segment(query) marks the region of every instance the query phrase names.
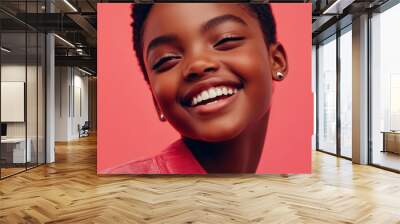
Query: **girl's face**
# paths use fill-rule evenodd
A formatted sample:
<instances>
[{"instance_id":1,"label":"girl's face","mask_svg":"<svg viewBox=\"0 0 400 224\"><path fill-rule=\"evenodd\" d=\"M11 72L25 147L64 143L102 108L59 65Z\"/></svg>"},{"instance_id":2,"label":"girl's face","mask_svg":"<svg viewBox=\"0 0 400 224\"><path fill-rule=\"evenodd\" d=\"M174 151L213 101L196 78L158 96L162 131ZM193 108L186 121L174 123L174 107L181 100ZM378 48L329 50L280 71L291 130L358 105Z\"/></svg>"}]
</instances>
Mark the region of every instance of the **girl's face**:
<instances>
[{"instance_id":1,"label":"girl's face","mask_svg":"<svg viewBox=\"0 0 400 224\"><path fill-rule=\"evenodd\" d=\"M198 140L212 142L229 140L237 136L250 125L258 122L268 111L271 103L272 87L272 74L282 67L283 63L275 62L275 57L265 43L262 31L258 21L245 6L238 4L206 4L202 3L194 4L176 3L178 4L155 4L145 22L143 37L143 52L145 64L152 92L158 109L182 136Z\"/></svg>"}]
</instances>

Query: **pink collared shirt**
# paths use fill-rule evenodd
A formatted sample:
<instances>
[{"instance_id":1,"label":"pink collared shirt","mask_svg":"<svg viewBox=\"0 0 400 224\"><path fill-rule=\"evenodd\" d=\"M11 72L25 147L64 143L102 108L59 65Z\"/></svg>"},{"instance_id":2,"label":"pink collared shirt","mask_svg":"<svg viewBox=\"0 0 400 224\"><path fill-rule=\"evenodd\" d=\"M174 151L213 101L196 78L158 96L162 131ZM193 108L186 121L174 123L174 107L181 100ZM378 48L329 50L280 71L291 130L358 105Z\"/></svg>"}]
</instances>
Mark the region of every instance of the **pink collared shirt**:
<instances>
[{"instance_id":1,"label":"pink collared shirt","mask_svg":"<svg viewBox=\"0 0 400 224\"><path fill-rule=\"evenodd\" d=\"M207 173L203 168L198 162L181 138L173 143L164 150L159 154L153 157L141 160L130 161L124 164L117 166L113 168L107 169L105 173L112 174L205 174Z\"/></svg>"}]
</instances>

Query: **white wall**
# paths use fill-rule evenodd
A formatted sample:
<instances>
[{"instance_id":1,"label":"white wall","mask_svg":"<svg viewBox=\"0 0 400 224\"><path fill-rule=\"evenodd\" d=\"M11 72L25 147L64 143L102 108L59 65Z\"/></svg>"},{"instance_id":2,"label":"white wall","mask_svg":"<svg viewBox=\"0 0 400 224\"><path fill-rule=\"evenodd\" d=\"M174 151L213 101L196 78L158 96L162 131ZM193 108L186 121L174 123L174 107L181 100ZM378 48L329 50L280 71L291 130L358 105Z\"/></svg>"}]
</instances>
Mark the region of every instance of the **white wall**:
<instances>
[{"instance_id":1,"label":"white wall","mask_svg":"<svg viewBox=\"0 0 400 224\"><path fill-rule=\"evenodd\" d=\"M36 76L36 66L29 66L25 67L25 64L22 65L18 64L5 64L1 66L1 81L6 82L15 82L13 81L22 82L26 82L25 78L26 74L26 68L27 70L28 80L30 85L36 86L36 80L32 76ZM7 122L7 137L25 137L25 122ZM36 88L27 88L27 101L29 109L29 112L36 110L37 105L36 102ZM28 122L34 121L36 124L37 115L32 113L27 113L28 118ZM28 124L28 129L34 125ZM29 138L29 133L34 132L29 130L28 131L28 136ZM6 108L1 108L1 110L6 110ZM32 129L36 130L36 126ZM31 102L35 102L32 105Z\"/></svg>"},{"instance_id":2,"label":"white wall","mask_svg":"<svg viewBox=\"0 0 400 224\"><path fill-rule=\"evenodd\" d=\"M69 87L70 81L69 72L69 68L65 67L56 67L55 70L55 141L67 141L68 139L69 127L68 123L69 111L68 112L69 106Z\"/></svg>"},{"instance_id":3,"label":"white wall","mask_svg":"<svg viewBox=\"0 0 400 224\"><path fill-rule=\"evenodd\" d=\"M85 121L88 121L88 77L86 76L84 77L80 75L83 73L79 73L79 75L75 75L77 70L75 70L74 81L74 98L75 102L74 103L74 109L75 113L73 113L72 126L72 133L71 133L75 138L79 136L78 130L77 128L78 124L83 125ZM78 110L80 109L81 111Z\"/></svg>"},{"instance_id":4,"label":"white wall","mask_svg":"<svg viewBox=\"0 0 400 224\"><path fill-rule=\"evenodd\" d=\"M45 91L42 68L41 66L31 65L25 66L25 64L11 63L1 65L1 82L24 82L26 85L26 106L24 105L22 109L24 114L26 112L27 120L22 122L6 122L7 126L7 138L25 138L26 135L29 140L30 138L32 161L35 162L38 157L40 163L44 163L44 159L45 141L44 136L45 132L44 128L45 124L44 117L44 102L45 98L44 93ZM9 109L11 109L2 107L2 111ZM2 98L7 96L2 95Z\"/></svg>"},{"instance_id":5,"label":"white wall","mask_svg":"<svg viewBox=\"0 0 400 224\"><path fill-rule=\"evenodd\" d=\"M78 124L83 125L85 121L88 121L88 77L75 68L69 67L56 67L55 102L55 121L56 125L55 138L56 141L67 141L79 138L78 128Z\"/></svg>"}]
</instances>

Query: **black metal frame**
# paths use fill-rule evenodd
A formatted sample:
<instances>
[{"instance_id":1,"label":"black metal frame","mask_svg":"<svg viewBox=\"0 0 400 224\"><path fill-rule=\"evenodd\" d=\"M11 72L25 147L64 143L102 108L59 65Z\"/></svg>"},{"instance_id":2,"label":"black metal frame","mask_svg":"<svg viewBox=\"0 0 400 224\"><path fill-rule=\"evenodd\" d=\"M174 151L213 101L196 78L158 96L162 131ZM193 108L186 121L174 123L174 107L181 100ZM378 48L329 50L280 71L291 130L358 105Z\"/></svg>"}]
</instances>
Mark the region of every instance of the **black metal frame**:
<instances>
[{"instance_id":1,"label":"black metal frame","mask_svg":"<svg viewBox=\"0 0 400 224\"><path fill-rule=\"evenodd\" d=\"M340 86L341 84L341 75L340 54L340 49L341 41L340 39L341 33L339 29L338 30L339 26L337 24L336 35L336 153L340 158L341 154L341 104L341 94L340 96L341 90Z\"/></svg>"}]
</instances>

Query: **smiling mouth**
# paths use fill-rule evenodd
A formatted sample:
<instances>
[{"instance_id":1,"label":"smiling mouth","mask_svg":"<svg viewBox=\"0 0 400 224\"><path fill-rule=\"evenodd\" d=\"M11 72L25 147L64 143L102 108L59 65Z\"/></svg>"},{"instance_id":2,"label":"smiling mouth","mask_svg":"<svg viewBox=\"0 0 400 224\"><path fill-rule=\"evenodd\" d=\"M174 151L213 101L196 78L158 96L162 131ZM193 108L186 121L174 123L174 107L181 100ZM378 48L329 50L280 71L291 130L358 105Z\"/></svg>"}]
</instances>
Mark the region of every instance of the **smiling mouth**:
<instances>
[{"instance_id":1,"label":"smiling mouth","mask_svg":"<svg viewBox=\"0 0 400 224\"><path fill-rule=\"evenodd\" d=\"M191 113L196 116L207 116L205 117L213 116L213 114L220 114L220 112L226 111L226 108L234 102L235 102L244 88L243 83L238 80L223 79L220 77L213 77L194 84L187 92L183 94L180 103L185 108Z\"/></svg>"},{"instance_id":2,"label":"smiling mouth","mask_svg":"<svg viewBox=\"0 0 400 224\"><path fill-rule=\"evenodd\" d=\"M215 103L219 101L230 97L237 93L239 90L239 88L224 86L219 86L215 87L212 87L203 91L191 98L190 103L189 102L186 104L190 107L196 107L202 105L206 105Z\"/></svg>"}]
</instances>

